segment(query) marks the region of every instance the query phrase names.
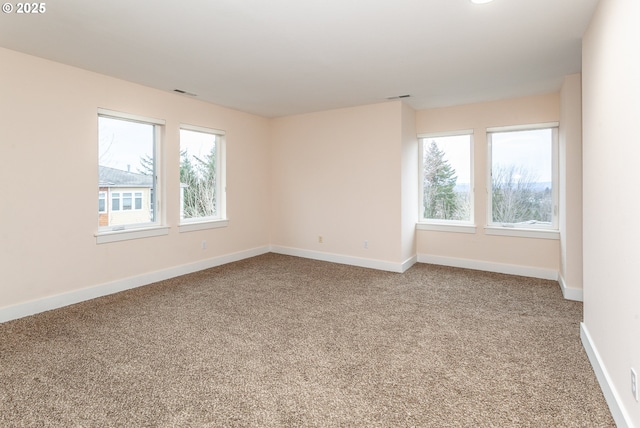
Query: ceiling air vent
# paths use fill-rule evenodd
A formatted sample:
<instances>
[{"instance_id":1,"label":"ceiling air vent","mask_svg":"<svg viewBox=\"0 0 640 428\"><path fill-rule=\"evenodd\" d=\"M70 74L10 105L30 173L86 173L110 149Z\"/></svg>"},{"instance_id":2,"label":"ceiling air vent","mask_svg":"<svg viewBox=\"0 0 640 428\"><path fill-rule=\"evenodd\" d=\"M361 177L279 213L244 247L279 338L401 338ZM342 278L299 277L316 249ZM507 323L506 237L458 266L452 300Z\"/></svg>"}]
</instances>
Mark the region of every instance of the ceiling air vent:
<instances>
[{"instance_id":1,"label":"ceiling air vent","mask_svg":"<svg viewBox=\"0 0 640 428\"><path fill-rule=\"evenodd\" d=\"M406 95L401 95L389 97L386 98L387 100L391 100L402 99L411 97L411 95L409 94L404 94Z\"/></svg>"},{"instance_id":2,"label":"ceiling air vent","mask_svg":"<svg viewBox=\"0 0 640 428\"><path fill-rule=\"evenodd\" d=\"M180 89L174 89L174 92L189 96L196 97L197 95L193 93L188 92Z\"/></svg>"}]
</instances>

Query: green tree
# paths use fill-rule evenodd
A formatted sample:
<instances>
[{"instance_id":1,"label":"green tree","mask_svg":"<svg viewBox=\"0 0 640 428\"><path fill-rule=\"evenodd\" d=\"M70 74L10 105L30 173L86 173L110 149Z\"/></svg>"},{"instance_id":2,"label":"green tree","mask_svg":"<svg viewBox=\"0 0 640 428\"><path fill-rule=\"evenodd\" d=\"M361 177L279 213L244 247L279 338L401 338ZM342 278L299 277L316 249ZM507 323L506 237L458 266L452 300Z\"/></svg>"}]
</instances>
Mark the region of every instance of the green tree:
<instances>
[{"instance_id":1,"label":"green tree","mask_svg":"<svg viewBox=\"0 0 640 428\"><path fill-rule=\"evenodd\" d=\"M153 176L154 174L154 161L152 156L147 154L148 155L141 156L140 159L140 168L138 168L138 173L143 174L141 175Z\"/></svg>"},{"instance_id":2,"label":"green tree","mask_svg":"<svg viewBox=\"0 0 640 428\"><path fill-rule=\"evenodd\" d=\"M186 218L191 218L196 216L197 212L196 205L197 207L196 196L194 190L197 184L197 175L193 165L188 155L187 151L181 151L180 174L180 181L182 201L182 215Z\"/></svg>"},{"instance_id":3,"label":"green tree","mask_svg":"<svg viewBox=\"0 0 640 428\"><path fill-rule=\"evenodd\" d=\"M492 169L492 216L494 222L505 223L529 223L552 222L552 193L550 187L543 190L536 189L537 177L525 168L521 166L511 165L507 166L497 165Z\"/></svg>"},{"instance_id":4,"label":"green tree","mask_svg":"<svg viewBox=\"0 0 640 428\"><path fill-rule=\"evenodd\" d=\"M445 158L445 152L439 149L435 141L432 141L425 152L424 165L425 165L423 182L424 196L424 217L431 219L457 219L460 206L460 201L454 189L456 185L457 179L456 172Z\"/></svg>"},{"instance_id":5,"label":"green tree","mask_svg":"<svg viewBox=\"0 0 640 428\"><path fill-rule=\"evenodd\" d=\"M191 218L215 216L217 212L216 201L216 191L217 187L216 176L216 150L214 145L211 151L203 158L195 156L190 156L187 151L181 151L180 176L181 186L183 189L183 214L184 218Z\"/></svg>"}]
</instances>

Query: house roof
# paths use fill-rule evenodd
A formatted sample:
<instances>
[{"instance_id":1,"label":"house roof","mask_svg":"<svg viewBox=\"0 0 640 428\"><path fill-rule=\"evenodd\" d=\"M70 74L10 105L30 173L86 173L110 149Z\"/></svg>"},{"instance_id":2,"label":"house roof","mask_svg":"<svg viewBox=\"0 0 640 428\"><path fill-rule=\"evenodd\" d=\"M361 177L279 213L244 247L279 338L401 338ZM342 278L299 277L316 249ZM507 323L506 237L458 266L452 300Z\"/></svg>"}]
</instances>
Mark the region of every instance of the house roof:
<instances>
[{"instance_id":1,"label":"house roof","mask_svg":"<svg viewBox=\"0 0 640 428\"><path fill-rule=\"evenodd\" d=\"M99 187L144 187L148 188L152 187L153 181L152 176L117 169L100 165L99 168Z\"/></svg>"}]
</instances>

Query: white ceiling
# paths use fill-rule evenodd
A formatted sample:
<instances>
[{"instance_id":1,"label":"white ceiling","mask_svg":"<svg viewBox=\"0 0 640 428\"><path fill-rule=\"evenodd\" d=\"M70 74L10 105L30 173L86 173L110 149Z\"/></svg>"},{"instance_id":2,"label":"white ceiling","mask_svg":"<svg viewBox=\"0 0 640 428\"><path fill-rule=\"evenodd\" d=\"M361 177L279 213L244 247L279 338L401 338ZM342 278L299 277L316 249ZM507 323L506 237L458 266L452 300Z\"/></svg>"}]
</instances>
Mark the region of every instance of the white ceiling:
<instances>
[{"instance_id":1,"label":"white ceiling","mask_svg":"<svg viewBox=\"0 0 640 428\"><path fill-rule=\"evenodd\" d=\"M581 39L598 0L499 0L483 5L474 5L468 0L59 0L46 2L46 13L38 15L0 14L0 46L169 91L176 88L197 94L196 98L244 111L272 117L380 102L388 97L410 94L406 102L418 109L553 92L559 90L563 76L581 71Z\"/></svg>"}]
</instances>

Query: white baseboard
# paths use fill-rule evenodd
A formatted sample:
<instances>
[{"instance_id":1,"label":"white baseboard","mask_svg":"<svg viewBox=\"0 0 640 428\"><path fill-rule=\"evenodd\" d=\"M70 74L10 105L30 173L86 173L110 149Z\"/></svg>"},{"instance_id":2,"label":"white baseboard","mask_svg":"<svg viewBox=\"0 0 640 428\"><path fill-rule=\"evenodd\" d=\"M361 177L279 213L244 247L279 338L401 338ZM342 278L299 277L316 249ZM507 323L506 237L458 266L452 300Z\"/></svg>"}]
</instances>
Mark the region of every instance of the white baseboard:
<instances>
[{"instance_id":1,"label":"white baseboard","mask_svg":"<svg viewBox=\"0 0 640 428\"><path fill-rule=\"evenodd\" d=\"M36 314L111 294L179 276L218 266L267 253L270 247L264 246L212 258L188 264L148 273L86 288L52 296L7 307L0 308L0 323Z\"/></svg>"},{"instance_id":2,"label":"white baseboard","mask_svg":"<svg viewBox=\"0 0 640 428\"><path fill-rule=\"evenodd\" d=\"M343 255L295 248L275 245L271 247L271 252L286 255L294 256L311 259L336 263L387 271L399 273L405 272L409 268L417 262L417 256L412 257L401 263L392 262L374 259L370 259Z\"/></svg>"},{"instance_id":3,"label":"white baseboard","mask_svg":"<svg viewBox=\"0 0 640 428\"><path fill-rule=\"evenodd\" d=\"M613 418L618 428L633 427L631 419L613 383L609 374L591 337L585 324L581 322L580 329L580 334L583 346L596 375L598 381Z\"/></svg>"},{"instance_id":4,"label":"white baseboard","mask_svg":"<svg viewBox=\"0 0 640 428\"><path fill-rule=\"evenodd\" d=\"M417 263L417 255L415 255L403 262L402 264L402 268L401 272L405 272L415 264Z\"/></svg>"},{"instance_id":5,"label":"white baseboard","mask_svg":"<svg viewBox=\"0 0 640 428\"><path fill-rule=\"evenodd\" d=\"M564 278L560 273L558 276L558 281L560 285L562 293L565 299L570 300L576 301L583 302L583 289L570 288L568 287Z\"/></svg>"},{"instance_id":6,"label":"white baseboard","mask_svg":"<svg viewBox=\"0 0 640 428\"><path fill-rule=\"evenodd\" d=\"M524 266L498 263L477 260L456 258L439 256L424 254L419 254L417 258L418 262L432 264L478 270L516 275L543 279L552 280L558 280L558 272L554 270Z\"/></svg>"}]
</instances>

